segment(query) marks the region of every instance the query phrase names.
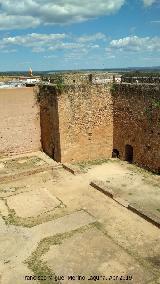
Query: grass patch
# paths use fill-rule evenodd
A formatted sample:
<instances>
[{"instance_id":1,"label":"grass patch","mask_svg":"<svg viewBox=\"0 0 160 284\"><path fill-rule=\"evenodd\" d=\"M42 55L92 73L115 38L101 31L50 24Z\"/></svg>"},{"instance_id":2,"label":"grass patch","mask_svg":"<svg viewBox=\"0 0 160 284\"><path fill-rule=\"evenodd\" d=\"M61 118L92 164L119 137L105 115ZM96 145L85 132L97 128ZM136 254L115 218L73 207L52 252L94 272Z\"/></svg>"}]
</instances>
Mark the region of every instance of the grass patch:
<instances>
[{"instance_id":1,"label":"grass patch","mask_svg":"<svg viewBox=\"0 0 160 284\"><path fill-rule=\"evenodd\" d=\"M111 160L107 159L99 159L97 160L93 160L87 161L76 163L73 165L77 166L82 170L91 168L93 166L97 165L101 165L105 163L107 163Z\"/></svg>"},{"instance_id":2,"label":"grass patch","mask_svg":"<svg viewBox=\"0 0 160 284\"><path fill-rule=\"evenodd\" d=\"M28 168L37 166L37 163L42 162L43 162L44 165L46 163L40 158L36 156L31 156L33 157L27 157L17 158L10 160L5 161L3 162L5 166L6 169L19 170L23 170L28 169ZM20 163L20 162L24 160L24 163Z\"/></svg>"},{"instance_id":3,"label":"grass patch","mask_svg":"<svg viewBox=\"0 0 160 284\"><path fill-rule=\"evenodd\" d=\"M146 168L143 168L135 164L132 164L128 166L127 169L133 171L134 173L138 173L142 174L144 178L149 177L157 177L160 175L158 174L157 173L150 170Z\"/></svg>"},{"instance_id":4,"label":"grass patch","mask_svg":"<svg viewBox=\"0 0 160 284\"><path fill-rule=\"evenodd\" d=\"M5 204L7 207L9 213L8 216L2 216L3 220L4 220L6 225L10 225L21 226L29 228L31 228L37 225L39 225L45 222L51 221L68 214L69 213L65 205L62 203L58 206L52 211L44 212L41 214L35 217L22 218L22 217L17 216L15 210L8 207L7 200L5 200Z\"/></svg>"},{"instance_id":5,"label":"grass patch","mask_svg":"<svg viewBox=\"0 0 160 284\"><path fill-rule=\"evenodd\" d=\"M33 271L34 275L43 276L47 276L52 275L52 279L47 278L49 279L45 280L45 284L53 284L57 283L60 284L61 282L55 280L55 276L56 274L48 268L47 263L42 261L41 258L42 256L48 252L51 246L57 245L61 245L64 240L70 238L75 234L78 233L82 233L91 228L94 226L94 222L93 224L89 225L83 227L72 231L67 233L61 234L57 234L56 236L48 237L40 241L37 248L32 254L25 262L31 270ZM44 283L44 281L39 280L41 281L39 281L40 284Z\"/></svg>"},{"instance_id":6,"label":"grass patch","mask_svg":"<svg viewBox=\"0 0 160 284\"><path fill-rule=\"evenodd\" d=\"M7 197L7 198L14 195L14 196L22 192L22 190L25 190L26 188L26 186L22 186L18 187L19 186L15 187L17 186L9 186L5 185L5 187L3 184L3 187L0 187L0 198L3 199Z\"/></svg>"}]
</instances>

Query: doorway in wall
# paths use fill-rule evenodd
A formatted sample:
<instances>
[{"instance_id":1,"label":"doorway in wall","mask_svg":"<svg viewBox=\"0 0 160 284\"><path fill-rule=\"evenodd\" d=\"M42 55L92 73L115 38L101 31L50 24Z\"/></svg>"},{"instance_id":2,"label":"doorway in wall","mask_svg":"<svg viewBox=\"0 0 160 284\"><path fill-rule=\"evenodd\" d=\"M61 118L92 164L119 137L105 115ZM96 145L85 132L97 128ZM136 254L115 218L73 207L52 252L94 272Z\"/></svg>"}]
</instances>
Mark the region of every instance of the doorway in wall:
<instances>
[{"instance_id":1,"label":"doorway in wall","mask_svg":"<svg viewBox=\"0 0 160 284\"><path fill-rule=\"evenodd\" d=\"M125 160L129 162L130 163L134 162L133 161L133 147L131 145L127 144L125 147Z\"/></svg>"},{"instance_id":2,"label":"doorway in wall","mask_svg":"<svg viewBox=\"0 0 160 284\"><path fill-rule=\"evenodd\" d=\"M112 154L112 158L119 158L119 151L117 149L113 149Z\"/></svg>"}]
</instances>

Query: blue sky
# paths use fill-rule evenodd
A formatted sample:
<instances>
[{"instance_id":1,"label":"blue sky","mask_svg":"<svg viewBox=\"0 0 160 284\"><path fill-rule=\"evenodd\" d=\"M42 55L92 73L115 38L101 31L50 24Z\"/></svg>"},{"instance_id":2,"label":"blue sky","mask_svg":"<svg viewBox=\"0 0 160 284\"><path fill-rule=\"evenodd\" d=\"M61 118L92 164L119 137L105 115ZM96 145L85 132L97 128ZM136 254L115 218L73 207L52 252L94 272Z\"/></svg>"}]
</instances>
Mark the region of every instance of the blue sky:
<instances>
[{"instance_id":1,"label":"blue sky","mask_svg":"<svg viewBox=\"0 0 160 284\"><path fill-rule=\"evenodd\" d=\"M35 70L43 70L103 68L112 68L142 66L160 66L160 0L25 0L21 1L17 0L0 0L0 71L17 70L28 70L30 66Z\"/></svg>"}]
</instances>

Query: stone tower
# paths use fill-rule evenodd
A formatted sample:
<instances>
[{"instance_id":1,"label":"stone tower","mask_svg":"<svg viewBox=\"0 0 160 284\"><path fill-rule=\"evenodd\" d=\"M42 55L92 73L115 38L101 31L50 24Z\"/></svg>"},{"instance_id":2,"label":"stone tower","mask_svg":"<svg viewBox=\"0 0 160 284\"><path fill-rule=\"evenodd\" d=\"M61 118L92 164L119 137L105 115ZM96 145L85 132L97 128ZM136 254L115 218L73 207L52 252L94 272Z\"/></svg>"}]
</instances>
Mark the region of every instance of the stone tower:
<instances>
[{"instance_id":1,"label":"stone tower","mask_svg":"<svg viewBox=\"0 0 160 284\"><path fill-rule=\"evenodd\" d=\"M33 75L31 67L29 70L29 76L32 77Z\"/></svg>"}]
</instances>

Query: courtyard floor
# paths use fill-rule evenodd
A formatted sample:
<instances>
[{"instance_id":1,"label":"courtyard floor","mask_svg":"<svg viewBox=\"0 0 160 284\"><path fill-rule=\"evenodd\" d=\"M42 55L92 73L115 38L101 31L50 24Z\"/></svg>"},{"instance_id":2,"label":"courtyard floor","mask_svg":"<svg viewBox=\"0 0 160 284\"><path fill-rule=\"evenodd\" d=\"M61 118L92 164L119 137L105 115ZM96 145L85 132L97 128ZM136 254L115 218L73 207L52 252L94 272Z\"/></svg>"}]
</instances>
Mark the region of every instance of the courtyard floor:
<instances>
[{"instance_id":1,"label":"courtyard floor","mask_svg":"<svg viewBox=\"0 0 160 284\"><path fill-rule=\"evenodd\" d=\"M0 284L7 284L42 283L48 284L57 283L67 284L74 283L115 283L156 284L160 283L160 230L155 226L90 186L92 180L101 180L112 189L117 196L132 204L142 207L160 219L160 176L154 175L127 163L113 159L103 162L97 161L98 165L93 163L76 165L85 171L74 176L42 153L34 153L27 156L22 156L0 160Z\"/></svg>"}]
</instances>

